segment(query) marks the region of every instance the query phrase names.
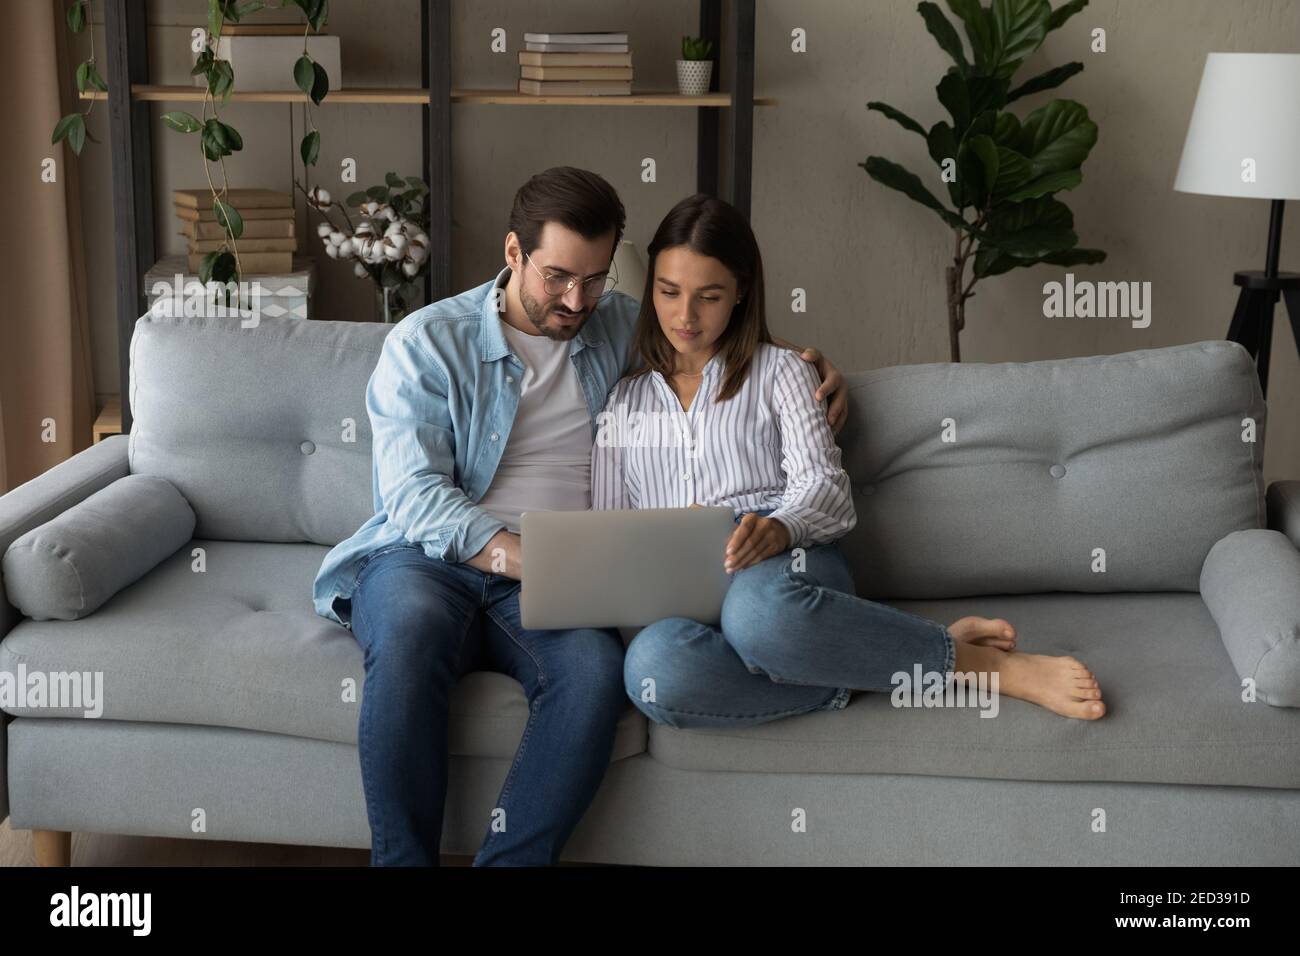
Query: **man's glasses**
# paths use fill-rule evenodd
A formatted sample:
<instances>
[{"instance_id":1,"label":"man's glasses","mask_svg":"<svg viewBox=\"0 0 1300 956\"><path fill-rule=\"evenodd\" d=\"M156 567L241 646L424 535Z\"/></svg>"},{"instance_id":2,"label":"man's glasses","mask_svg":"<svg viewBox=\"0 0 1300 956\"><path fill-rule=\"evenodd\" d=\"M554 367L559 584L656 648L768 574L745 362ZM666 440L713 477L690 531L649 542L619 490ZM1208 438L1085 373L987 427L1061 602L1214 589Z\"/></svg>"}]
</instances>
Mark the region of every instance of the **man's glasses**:
<instances>
[{"instance_id":1,"label":"man's glasses","mask_svg":"<svg viewBox=\"0 0 1300 956\"><path fill-rule=\"evenodd\" d=\"M597 300L605 298L615 290L618 281L616 267L611 263L612 273L594 276L581 281L575 276L559 273L544 273L533 263L529 254L524 254L530 265L542 277L546 293L551 296L561 296L566 294L576 285L581 285L583 298L590 300Z\"/></svg>"}]
</instances>

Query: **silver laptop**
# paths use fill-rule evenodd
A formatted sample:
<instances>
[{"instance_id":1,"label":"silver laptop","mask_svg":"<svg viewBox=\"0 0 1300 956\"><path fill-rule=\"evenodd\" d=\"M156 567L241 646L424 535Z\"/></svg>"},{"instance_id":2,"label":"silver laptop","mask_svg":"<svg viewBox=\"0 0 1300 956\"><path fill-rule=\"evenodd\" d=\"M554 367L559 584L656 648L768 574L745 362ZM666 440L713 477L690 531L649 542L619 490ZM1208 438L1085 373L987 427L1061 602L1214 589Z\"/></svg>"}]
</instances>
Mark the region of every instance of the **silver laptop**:
<instances>
[{"instance_id":1,"label":"silver laptop","mask_svg":"<svg viewBox=\"0 0 1300 956\"><path fill-rule=\"evenodd\" d=\"M528 629L547 629L589 627L639 627L667 617L682 617L717 625L730 579L723 566L725 544L736 527L732 510L727 507L695 508L523 513L520 526L522 555L521 622Z\"/></svg>"}]
</instances>

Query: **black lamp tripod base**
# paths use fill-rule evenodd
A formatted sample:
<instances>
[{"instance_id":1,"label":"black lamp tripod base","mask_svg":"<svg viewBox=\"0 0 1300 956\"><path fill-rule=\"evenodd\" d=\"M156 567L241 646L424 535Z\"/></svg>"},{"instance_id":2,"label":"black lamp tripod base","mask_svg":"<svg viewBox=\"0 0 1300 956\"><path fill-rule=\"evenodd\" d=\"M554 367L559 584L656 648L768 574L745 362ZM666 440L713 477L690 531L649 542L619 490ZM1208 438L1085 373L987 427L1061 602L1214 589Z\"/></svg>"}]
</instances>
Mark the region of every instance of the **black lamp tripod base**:
<instances>
[{"instance_id":1,"label":"black lamp tripod base","mask_svg":"<svg viewBox=\"0 0 1300 956\"><path fill-rule=\"evenodd\" d=\"M1300 273L1281 273L1272 277L1257 271L1243 271L1234 273L1234 283L1242 289L1226 339L1241 343L1255 359L1262 392L1267 395L1268 375L1275 308L1280 297L1284 299L1298 350L1300 352Z\"/></svg>"},{"instance_id":2,"label":"black lamp tripod base","mask_svg":"<svg viewBox=\"0 0 1300 956\"><path fill-rule=\"evenodd\" d=\"M1255 360L1262 392L1266 397L1274 314L1279 298L1284 298L1297 347L1300 351L1300 274L1278 272L1282 226L1285 209L1285 200L1272 200L1266 266L1264 272L1244 271L1234 273L1234 283L1242 289L1226 339L1242 344Z\"/></svg>"}]
</instances>

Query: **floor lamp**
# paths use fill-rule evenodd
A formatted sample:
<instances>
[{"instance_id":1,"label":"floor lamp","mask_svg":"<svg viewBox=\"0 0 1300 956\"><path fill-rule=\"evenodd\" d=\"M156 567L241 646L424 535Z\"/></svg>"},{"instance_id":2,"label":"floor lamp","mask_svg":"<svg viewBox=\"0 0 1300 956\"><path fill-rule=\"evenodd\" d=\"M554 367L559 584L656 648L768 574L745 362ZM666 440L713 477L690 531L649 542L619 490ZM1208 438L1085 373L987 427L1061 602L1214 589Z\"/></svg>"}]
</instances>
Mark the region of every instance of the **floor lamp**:
<instances>
[{"instance_id":1,"label":"floor lamp","mask_svg":"<svg viewBox=\"0 0 1300 956\"><path fill-rule=\"evenodd\" d=\"M1243 344L1255 359L1262 390L1266 395L1274 312L1280 297L1284 299L1298 350L1300 346L1300 273L1278 271L1285 200L1300 199L1300 54L1212 53L1208 54L1174 186L1179 192L1271 200L1271 209L1265 270L1235 272L1233 281L1241 290L1226 338Z\"/></svg>"}]
</instances>

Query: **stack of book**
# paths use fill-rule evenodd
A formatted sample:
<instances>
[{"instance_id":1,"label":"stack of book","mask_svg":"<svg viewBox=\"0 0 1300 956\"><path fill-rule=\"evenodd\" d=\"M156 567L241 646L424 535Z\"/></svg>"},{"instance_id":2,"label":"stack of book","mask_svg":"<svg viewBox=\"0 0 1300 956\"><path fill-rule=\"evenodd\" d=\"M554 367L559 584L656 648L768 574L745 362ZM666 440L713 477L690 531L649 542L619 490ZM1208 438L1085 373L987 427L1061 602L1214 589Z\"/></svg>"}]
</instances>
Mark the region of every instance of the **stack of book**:
<instances>
[{"instance_id":1,"label":"stack of book","mask_svg":"<svg viewBox=\"0 0 1300 956\"><path fill-rule=\"evenodd\" d=\"M525 49L518 54L520 67L519 92L536 95L630 95L632 83L632 59L626 33L525 33Z\"/></svg>"},{"instance_id":2,"label":"stack of book","mask_svg":"<svg viewBox=\"0 0 1300 956\"><path fill-rule=\"evenodd\" d=\"M241 275L281 273L291 272L293 253L297 250L292 196L286 193L262 189L229 189L227 199L243 220L243 231L237 242ZM220 249L226 237L225 228L216 220L211 189L178 189L174 193L175 212L182 225L181 232L188 240L188 265L191 272L198 272L201 261L207 253Z\"/></svg>"}]
</instances>

